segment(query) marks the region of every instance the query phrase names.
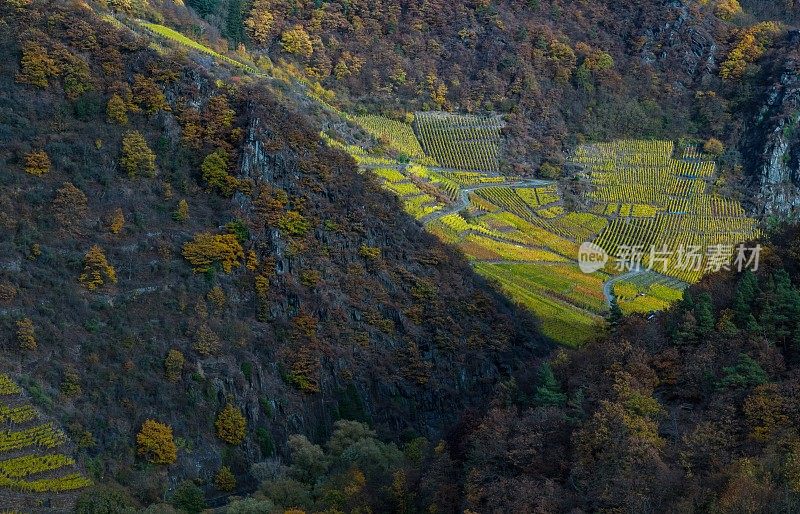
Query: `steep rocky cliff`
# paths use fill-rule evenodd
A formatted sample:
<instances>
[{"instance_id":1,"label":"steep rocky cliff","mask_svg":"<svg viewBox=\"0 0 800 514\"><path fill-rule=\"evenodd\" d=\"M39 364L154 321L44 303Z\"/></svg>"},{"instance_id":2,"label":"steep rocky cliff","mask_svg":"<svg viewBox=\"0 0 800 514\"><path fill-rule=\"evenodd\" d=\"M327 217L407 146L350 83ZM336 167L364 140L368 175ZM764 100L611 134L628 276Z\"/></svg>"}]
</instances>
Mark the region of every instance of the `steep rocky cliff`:
<instances>
[{"instance_id":1,"label":"steep rocky cliff","mask_svg":"<svg viewBox=\"0 0 800 514\"><path fill-rule=\"evenodd\" d=\"M772 56L765 73L766 83L771 85L767 90L762 104L749 129L744 155L754 176L754 193L757 209L765 215L796 216L800 201L800 133L797 129L800 121L800 58L800 32L795 31L788 34L778 51Z\"/></svg>"}]
</instances>

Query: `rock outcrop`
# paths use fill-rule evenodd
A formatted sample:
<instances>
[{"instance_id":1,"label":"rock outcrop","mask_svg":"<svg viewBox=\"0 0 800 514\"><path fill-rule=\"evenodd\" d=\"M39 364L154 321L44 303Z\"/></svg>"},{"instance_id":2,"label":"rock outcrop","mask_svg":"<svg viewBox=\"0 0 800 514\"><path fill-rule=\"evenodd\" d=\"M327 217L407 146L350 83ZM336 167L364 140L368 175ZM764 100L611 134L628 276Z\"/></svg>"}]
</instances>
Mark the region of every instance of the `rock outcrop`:
<instances>
[{"instance_id":1,"label":"rock outcrop","mask_svg":"<svg viewBox=\"0 0 800 514\"><path fill-rule=\"evenodd\" d=\"M758 189L757 198L757 209L763 214L796 217L800 203L800 134L797 130L800 119L800 57L800 31L793 31L787 38L782 60L775 65L775 76L774 83L768 90L765 102L758 113L750 131L750 138L754 155L752 164Z\"/></svg>"}]
</instances>

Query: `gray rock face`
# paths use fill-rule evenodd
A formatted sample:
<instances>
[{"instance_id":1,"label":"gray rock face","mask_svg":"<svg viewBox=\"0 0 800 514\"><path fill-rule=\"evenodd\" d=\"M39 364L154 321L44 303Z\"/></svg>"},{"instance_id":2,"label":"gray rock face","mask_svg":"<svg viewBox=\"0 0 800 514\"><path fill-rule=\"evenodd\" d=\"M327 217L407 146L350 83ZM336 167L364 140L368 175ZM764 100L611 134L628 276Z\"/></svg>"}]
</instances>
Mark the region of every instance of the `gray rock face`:
<instances>
[{"instance_id":1,"label":"gray rock face","mask_svg":"<svg viewBox=\"0 0 800 514\"><path fill-rule=\"evenodd\" d=\"M756 120L755 129L762 140L760 160L756 169L759 189L758 193L759 207L763 214L796 217L800 203L800 134L797 129L800 117L800 61L794 56L787 59L780 74L780 78L769 90L766 102L759 113ZM800 46L800 31L789 35L788 41L795 50Z\"/></svg>"}]
</instances>

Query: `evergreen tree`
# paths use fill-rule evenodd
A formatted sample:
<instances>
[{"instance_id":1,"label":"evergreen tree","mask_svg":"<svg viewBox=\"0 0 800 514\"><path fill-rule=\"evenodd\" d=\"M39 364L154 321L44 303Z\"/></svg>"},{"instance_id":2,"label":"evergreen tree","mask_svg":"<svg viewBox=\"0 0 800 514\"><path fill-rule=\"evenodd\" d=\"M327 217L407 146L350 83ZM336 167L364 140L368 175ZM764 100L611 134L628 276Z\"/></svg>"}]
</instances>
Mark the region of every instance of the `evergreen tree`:
<instances>
[{"instance_id":1,"label":"evergreen tree","mask_svg":"<svg viewBox=\"0 0 800 514\"><path fill-rule=\"evenodd\" d=\"M697 324L698 335L703 336L710 334L714 330L716 322L714 317L712 300L709 294L705 292L703 292L695 299L693 311Z\"/></svg>"},{"instance_id":2,"label":"evergreen tree","mask_svg":"<svg viewBox=\"0 0 800 514\"><path fill-rule=\"evenodd\" d=\"M757 361L748 355L743 353L739 355L739 361L733 366L723 368L725 374L716 386L720 389L733 388L744 388L757 386L766 383L769 379L767 374Z\"/></svg>"},{"instance_id":3,"label":"evergreen tree","mask_svg":"<svg viewBox=\"0 0 800 514\"><path fill-rule=\"evenodd\" d=\"M756 276L748 269L743 272L737 284L734 296L733 309L735 313L735 319L739 328L745 328L752 313L753 303L757 295L758 285Z\"/></svg>"},{"instance_id":4,"label":"evergreen tree","mask_svg":"<svg viewBox=\"0 0 800 514\"><path fill-rule=\"evenodd\" d=\"M565 405L566 401L566 396L561 389L560 385L556 379L549 363L545 362L540 367L538 373L538 379L539 385L536 390L534 397L534 403L538 406L549 406L560 407Z\"/></svg>"}]
</instances>

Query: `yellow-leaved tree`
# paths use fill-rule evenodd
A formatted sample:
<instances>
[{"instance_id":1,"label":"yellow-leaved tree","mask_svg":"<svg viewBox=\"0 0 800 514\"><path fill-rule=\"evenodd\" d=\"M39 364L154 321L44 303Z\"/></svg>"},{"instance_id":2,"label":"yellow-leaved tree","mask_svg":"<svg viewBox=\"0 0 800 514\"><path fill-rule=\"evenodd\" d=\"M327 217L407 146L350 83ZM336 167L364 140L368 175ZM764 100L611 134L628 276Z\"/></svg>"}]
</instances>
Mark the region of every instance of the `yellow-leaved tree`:
<instances>
[{"instance_id":1,"label":"yellow-leaved tree","mask_svg":"<svg viewBox=\"0 0 800 514\"><path fill-rule=\"evenodd\" d=\"M313 52L313 47L311 39L309 35L301 25L296 25L292 28L284 32L281 37L281 45L284 51L288 53L302 56L307 58L311 56Z\"/></svg>"},{"instance_id":2,"label":"yellow-leaved tree","mask_svg":"<svg viewBox=\"0 0 800 514\"><path fill-rule=\"evenodd\" d=\"M106 257L101 248L97 245L93 245L84 257L84 269L79 278L80 282L89 290L93 290L104 285L107 282L113 284L117 281L115 269L109 264Z\"/></svg>"},{"instance_id":3,"label":"yellow-leaved tree","mask_svg":"<svg viewBox=\"0 0 800 514\"><path fill-rule=\"evenodd\" d=\"M17 328L17 339L22 349L31 351L36 349L38 345L35 336L34 326L32 320L26 317L16 322Z\"/></svg>"},{"instance_id":4,"label":"yellow-leaved tree","mask_svg":"<svg viewBox=\"0 0 800 514\"><path fill-rule=\"evenodd\" d=\"M36 176L40 176L49 172L51 168L51 161L47 153L42 150L29 152L25 156L25 171L29 174Z\"/></svg>"},{"instance_id":5,"label":"yellow-leaved tree","mask_svg":"<svg viewBox=\"0 0 800 514\"><path fill-rule=\"evenodd\" d=\"M116 235L120 233L124 227L125 221L124 213L121 208L117 208L112 214L109 220L109 228L112 234Z\"/></svg>"},{"instance_id":6,"label":"yellow-leaved tree","mask_svg":"<svg viewBox=\"0 0 800 514\"><path fill-rule=\"evenodd\" d=\"M116 93L112 95L107 104L107 118L110 123L124 125L128 123L127 106L123 98Z\"/></svg>"},{"instance_id":7,"label":"yellow-leaved tree","mask_svg":"<svg viewBox=\"0 0 800 514\"><path fill-rule=\"evenodd\" d=\"M196 272L204 273L210 270L214 264L219 264L226 273L230 273L234 267L239 265L244 256L244 250L234 234L225 234L215 235L208 233L199 233L194 236L193 240L183 244L182 255L191 264Z\"/></svg>"},{"instance_id":8,"label":"yellow-leaved tree","mask_svg":"<svg viewBox=\"0 0 800 514\"><path fill-rule=\"evenodd\" d=\"M244 24L248 34L253 41L259 45L265 45L269 43L274 23L274 17L269 11L269 4L263 0L255 0L252 5L249 15Z\"/></svg>"},{"instance_id":9,"label":"yellow-leaved tree","mask_svg":"<svg viewBox=\"0 0 800 514\"><path fill-rule=\"evenodd\" d=\"M180 380L185 363L185 357L181 351L174 349L170 349L164 361L165 375L168 380L172 382L176 382Z\"/></svg>"},{"instance_id":10,"label":"yellow-leaved tree","mask_svg":"<svg viewBox=\"0 0 800 514\"><path fill-rule=\"evenodd\" d=\"M162 465L168 465L174 463L177 458L177 447L174 441L172 429L169 425L161 423L152 419L148 419L143 424L136 438L138 450L138 454L152 463Z\"/></svg>"},{"instance_id":11,"label":"yellow-leaved tree","mask_svg":"<svg viewBox=\"0 0 800 514\"><path fill-rule=\"evenodd\" d=\"M156 174L155 155L149 147L142 134L137 131L129 131L123 136L122 145L122 150L120 158L120 165L125 172L132 178L142 174L153 178Z\"/></svg>"},{"instance_id":12,"label":"yellow-leaved tree","mask_svg":"<svg viewBox=\"0 0 800 514\"><path fill-rule=\"evenodd\" d=\"M218 415L215 424L218 437L227 443L234 445L240 444L244 439L246 432L246 421L243 415L239 409L229 402Z\"/></svg>"},{"instance_id":13,"label":"yellow-leaved tree","mask_svg":"<svg viewBox=\"0 0 800 514\"><path fill-rule=\"evenodd\" d=\"M215 487L219 490L225 492L230 492L234 490L236 486L236 480L229 466L224 466L220 468L215 477Z\"/></svg>"}]
</instances>

